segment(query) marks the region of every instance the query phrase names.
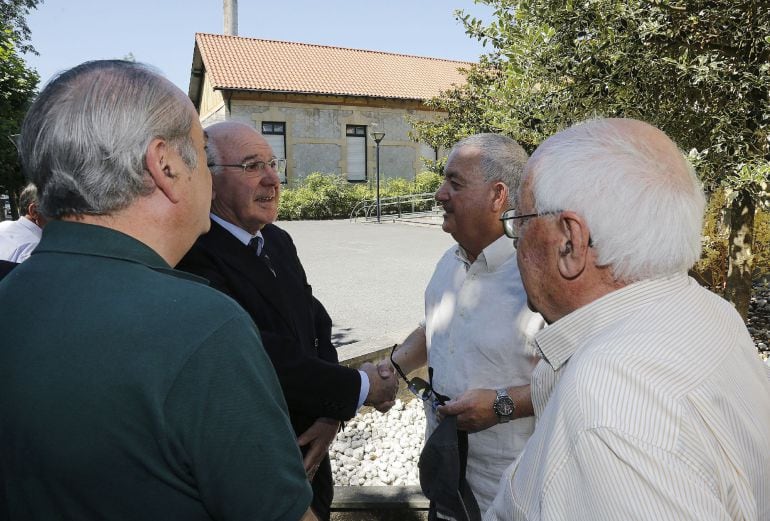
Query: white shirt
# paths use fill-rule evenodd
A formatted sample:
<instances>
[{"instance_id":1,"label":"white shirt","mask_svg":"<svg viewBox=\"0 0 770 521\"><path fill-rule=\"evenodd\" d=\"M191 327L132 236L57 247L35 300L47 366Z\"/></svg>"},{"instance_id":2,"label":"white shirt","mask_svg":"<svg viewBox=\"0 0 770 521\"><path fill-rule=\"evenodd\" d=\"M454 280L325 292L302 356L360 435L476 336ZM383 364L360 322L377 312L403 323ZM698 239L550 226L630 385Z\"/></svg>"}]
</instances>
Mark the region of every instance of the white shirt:
<instances>
[{"instance_id":1,"label":"white shirt","mask_svg":"<svg viewBox=\"0 0 770 521\"><path fill-rule=\"evenodd\" d=\"M264 238L259 230L253 235L237 226L210 212L210 218L220 225L245 245L249 245L250 241L254 238L258 238L258 242L257 255L259 255L264 247ZM359 374L361 378L361 383L357 410L362 407L369 393L370 385L368 375L363 371L359 370Z\"/></svg>"},{"instance_id":2,"label":"white shirt","mask_svg":"<svg viewBox=\"0 0 770 521\"><path fill-rule=\"evenodd\" d=\"M261 254L261 251L264 246L264 239L259 229L256 234L252 234L210 212L210 218L221 226L241 242L248 246L250 242L253 238L259 238L258 242L257 255Z\"/></svg>"},{"instance_id":3,"label":"white shirt","mask_svg":"<svg viewBox=\"0 0 770 521\"><path fill-rule=\"evenodd\" d=\"M42 229L33 222L25 217L21 217L17 220L0 222L0 259L15 262L21 262L26 260L40 241L42 233Z\"/></svg>"},{"instance_id":4,"label":"white shirt","mask_svg":"<svg viewBox=\"0 0 770 521\"><path fill-rule=\"evenodd\" d=\"M619 519L681 520L770 520L770 370L761 360L743 322L731 305L683 275L644 281L624 287L569 314L537 334L536 341L544 357L533 374L532 393L538 419L537 428L518 460L508 469L493 507L487 513L484 520Z\"/></svg>"},{"instance_id":5,"label":"white shirt","mask_svg":"<svg viewBox=\"0 0 770 521\"><path fill-rule=\"evenodd\" d=\"M437 391L454 399L467 390L479 388L494 389L527 384L537 360L530 340L543 324L542 318L528 309L524 290L520 278L514 248L510 239L503 236L483 250L474 263L470 263L464 251L457 245L449 249L439 261L425 292L426 340L429 366L433 368L433 385ZM503 472L520 452L534 428L534 419L530 417L515 420L469 435L469 451L466 477L483 513L493 499ZM436 428L437 422L431 407L426 406L428 436Z\"/></svg>"}]
</instances>

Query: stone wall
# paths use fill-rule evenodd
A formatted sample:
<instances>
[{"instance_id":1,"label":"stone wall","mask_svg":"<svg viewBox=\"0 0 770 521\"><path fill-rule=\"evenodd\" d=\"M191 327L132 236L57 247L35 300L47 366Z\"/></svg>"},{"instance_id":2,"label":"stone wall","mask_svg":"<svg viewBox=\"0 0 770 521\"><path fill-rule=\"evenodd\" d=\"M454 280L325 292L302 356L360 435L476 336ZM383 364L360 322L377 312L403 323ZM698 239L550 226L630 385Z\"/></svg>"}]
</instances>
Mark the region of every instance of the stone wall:
<instances>
[{"instance_id":1,"label":"stone wall","mask_svg":"<svg viewBox=\"0 0 770 521\"><path fill-rule=\"evenodd\" d=\"M314 172L347 174L347 144L346 129L348 125L366 126L366 169L368 180L374 179L376 172L376 146L371 134L374 130L386 133L380 148L380 167L381 179L398 177L411 179L424 168L420 157L424 154L435 154L426 145L414 142L408 137L411 127L405 116L422 118L433 117L430 112L401 108L375 107L244 99L234 99L230 101L229 114L225 102L221 111L213 111L203 121L204 126L224 119L243 122L260 130L263 121L285 122L286 131L285 138L287 161L287 180L291 184Z\"/></svg>"}]
</instances>

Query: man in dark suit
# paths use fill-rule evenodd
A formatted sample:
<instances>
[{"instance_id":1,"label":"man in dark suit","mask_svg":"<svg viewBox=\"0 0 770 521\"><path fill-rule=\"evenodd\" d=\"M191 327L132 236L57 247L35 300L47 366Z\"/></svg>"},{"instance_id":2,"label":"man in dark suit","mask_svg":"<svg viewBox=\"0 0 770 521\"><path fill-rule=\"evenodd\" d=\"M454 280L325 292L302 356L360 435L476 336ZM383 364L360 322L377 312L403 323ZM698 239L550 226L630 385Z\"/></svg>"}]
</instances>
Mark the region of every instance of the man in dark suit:
<instances>
[{"instance_id":1,"label":"man in dark suit","mask_svg":"<svg viewBox=\"0 0 770 521\"><path fill-rule=\"evenodd\" d=\"M206 128L208 162L213 174L214 193L211 231L200 238L177 267L208 279L212 286L234 298L252 317L260 332L264 346L274 365L286 399L295 431L304 456L304 464L314 491L312 507L320 519L328 519L334 487L327 450L342 422L351 418L364 403L385 410L396 396L397 380L391 371L383 371L382 377L373 364L364 364L359 371L339 365L336 350L331 341L331 319L321 303L314 297L291 237L271 222L276 221L281 183L278 175L284 166L284 160L275 158L267 141L249 125L225 121Z\"/></svg>"}]
</instances>

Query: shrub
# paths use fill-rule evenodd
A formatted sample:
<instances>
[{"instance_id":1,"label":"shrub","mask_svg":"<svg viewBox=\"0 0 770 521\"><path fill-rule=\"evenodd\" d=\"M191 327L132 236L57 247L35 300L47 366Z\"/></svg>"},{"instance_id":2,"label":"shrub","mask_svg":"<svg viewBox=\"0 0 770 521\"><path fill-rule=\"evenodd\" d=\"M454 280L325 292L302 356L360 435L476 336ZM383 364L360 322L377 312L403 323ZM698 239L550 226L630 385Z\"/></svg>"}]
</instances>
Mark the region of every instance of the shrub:
<instances>
[{"instance_id":1,"label":"shrub","mask_svg":"<svg viewBox=\"0 0 770 521\"><path fill-rule=\"evenodd\" d=\"M703 246L701 258L692 269L695 273L716 292L721 294L726 281L728 265L728 230L723 223L723 210L726 204L725 191L719 190L710 195L704 218L703 235ZM753 245L754 265L754 279L770 275L770 214L760 209L755 216Z\"/></svg>"},{"instance_id":2,"label":"shrub","mask_svg":"<svg viewBox=\"0 0 770 521\"><path fill-rule=\"evenodd\" d=\"M356 202L356 194L346 179L339 175L316 173L311 174L295 187L283 189L279 209L279 218L285 220L310 219L322 219L343 218L348 216L350 211Z\"/></svg>"},{"instance_id":3,"label":"shrub","mask_svg":"<svg viewBox=\"0 0 770 521\"><path fill-rule=\"evenodd\" d=\"M414 185L415 185L415 193L419 193L436 192L443 181L443 175L429 171L425 171L417 174Z\"/></svg>"},{"instance_id":4,"label":"shrub","mask_svg":"<svg viewBox=\"0 0 770 521\"><path fill-rule=\"evenodd\" d=\"M754 235L754 249L755 260L753 278L770 277L770 212L760 209L757 213L755 218Z\"/></svg>"},{"instance_id":5,"label":"shrub","mask_svg":"<svg viewBox=\"0 0 770 521\"><path fill-rule=\"evenodd\" d=\"M404 178L390 178L384 183L384 187L381 185L381 197L392 197L406 195L414 193L414 183Z\"/></svg>"},{"instance_id":6,"label":"shrub","mask_svg":"<svg viewBox=\"0 0 770 521\"><path fill-rule=\"evenodd\" d=\"M358 203L365 200L375 200L376 192L363 183L349 183L345 177L335 174L325 174L316 172L311 174L292 188L282 188L279 210L279 220L295 220L304 219L313 220L324 219L347 218ZM381 183L380 198L408 195L416 193L435 192L443 179L440 175L429 172L419 173L414 182L401 178L391 178ZM426 210L432 207L432 203L419 205L421 210ZM391 210L386 208L385 213Z\"/></svg>"}]
</instances>

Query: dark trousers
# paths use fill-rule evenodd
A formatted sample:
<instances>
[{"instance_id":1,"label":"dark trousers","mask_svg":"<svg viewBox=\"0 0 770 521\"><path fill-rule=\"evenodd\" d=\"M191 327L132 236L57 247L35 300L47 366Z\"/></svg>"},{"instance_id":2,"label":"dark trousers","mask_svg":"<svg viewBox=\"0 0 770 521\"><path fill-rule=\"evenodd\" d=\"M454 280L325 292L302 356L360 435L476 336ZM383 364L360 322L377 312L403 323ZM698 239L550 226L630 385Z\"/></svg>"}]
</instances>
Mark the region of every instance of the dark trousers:
<instances>
[{"instance_id":1,"label":"dark trousers","mask_svg":"<svg viewBox=\"0 0 770 521\"><path fill-rule=\"evenodd\" d=\"M311 505L314 512L321 521L329 521L330 517L330 506L333 498L334 490L334 485L328 453L321 462L313 480L311 484L314 496Z\"/></svg>"}]
</instances>

